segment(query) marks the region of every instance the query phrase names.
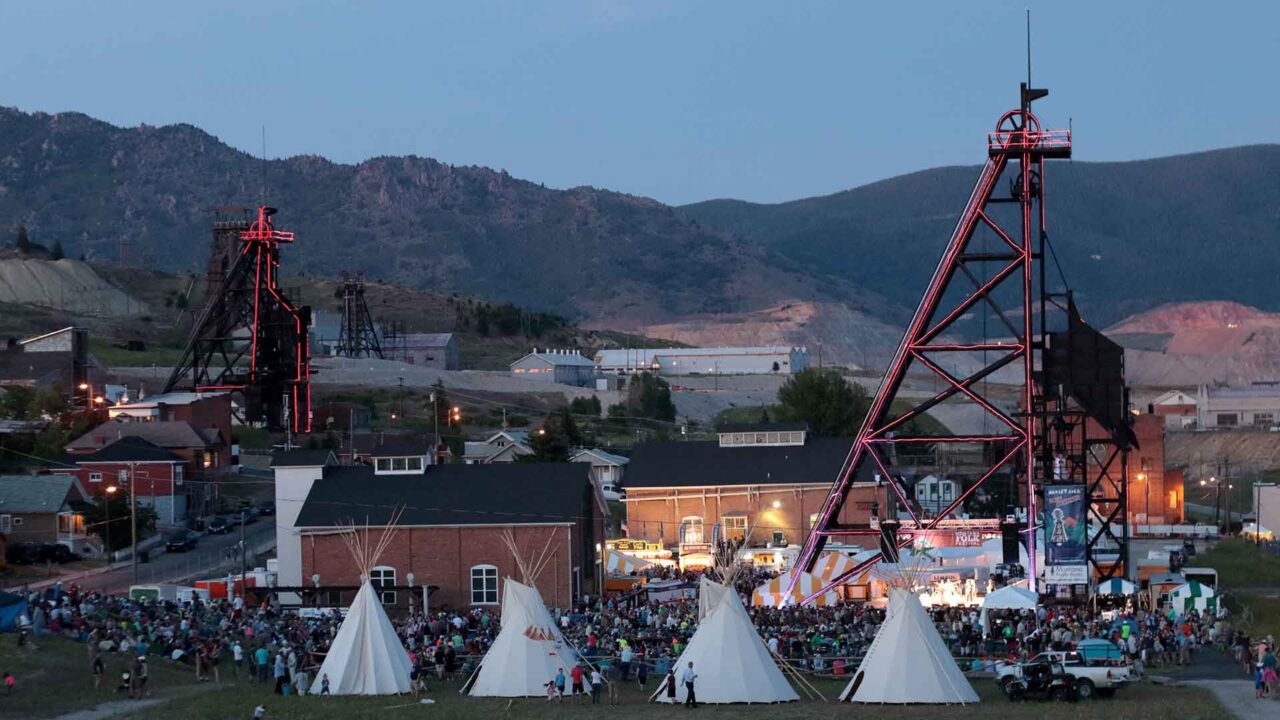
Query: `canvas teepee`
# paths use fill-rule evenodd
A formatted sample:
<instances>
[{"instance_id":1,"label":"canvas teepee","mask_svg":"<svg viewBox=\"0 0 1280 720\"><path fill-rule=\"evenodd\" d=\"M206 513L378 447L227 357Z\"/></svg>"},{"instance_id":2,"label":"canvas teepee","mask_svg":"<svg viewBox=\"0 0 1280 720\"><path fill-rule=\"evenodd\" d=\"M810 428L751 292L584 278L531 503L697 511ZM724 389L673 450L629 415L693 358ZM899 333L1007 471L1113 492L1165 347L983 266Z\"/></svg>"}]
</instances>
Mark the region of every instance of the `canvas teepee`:
<instances>
[{"instance_id":1,"label":"canvas teepee","mask_svg":"<svg viewBox=\"0 0 1280 720\"><path fill-rule=\"evenodd\" d=\"M343 535L360 571L362 584L339 629L309 692L319 694L322 687L321 678L328 675L330 692L334 695L383 695L409 692L411 666L406 652L383 608L377 592L370 581L370 572L393 538L398 512L392 519L375 545L370 545L367 526L363 536L353 528Z\"/></svg>"},{"instance_id":2,"label":"canvas teepee","mask_svg":"<svg viewBox=\"0 0 1280 720\"><path fill-rule=\"evenodd\" d=\"M862 703L901 704L962 704L979 702L978 696L950 653L914 591L919 568L915 572L902 570L890 589L886 620L879 629L866 655L852 679L840 694L839 700Z\"/></svg>"},{"instance_id":3,"label":"canvas teepee","mask_svg":"<svg viewBox=\"0 0 1280 720\"><path fill-rule=\"evenodd\" d=\"M563 637L533 582L551 557L546 548L539 558L526 562L515 547L513 535L509 532L503 537L515 558L525 583L505 577L501 615L501 630L476 670L460 692L479 697L528 697L545 695L547 682L553 679L561 668L568 675L571 668L579 662L579 656Z\"/></svg>"},{"instance_id":4,"label":"canvas teepee","mask_svg":"<svg viewBox=\"0 0 1280 720\"><path fill-rule=\"evenodd\" d=\"M691 661L698 677L695 683L696 699L701 703L771 703L795 701L800 698L787 681L771 653L758 634L741 601L732 587L719 584L703 576L700 584L698 629L675 664L677 682ZM677 688L675 702L683 703L688 693L681 682ZM661 685L652 699L661 702L668 702L665 686Z\"/></svg>"}]
</instances>

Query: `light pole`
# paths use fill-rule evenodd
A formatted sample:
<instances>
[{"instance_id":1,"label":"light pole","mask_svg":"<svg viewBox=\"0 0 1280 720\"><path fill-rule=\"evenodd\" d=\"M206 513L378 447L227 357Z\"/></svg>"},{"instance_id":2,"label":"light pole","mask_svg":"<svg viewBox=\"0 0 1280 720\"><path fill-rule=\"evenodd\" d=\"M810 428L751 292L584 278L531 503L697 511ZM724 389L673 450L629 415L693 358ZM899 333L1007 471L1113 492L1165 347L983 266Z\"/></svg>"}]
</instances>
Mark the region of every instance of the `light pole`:
<instances>
[{"instance_id":1,"label":"light pole","mask_svg":"<svg viewBox=\"0 0 1280 720\"><path fill-rule=\"evenodd\" d=\"M1151 523L1149 512L1149 498L1150 500L1148 475L1144 472L1139 472L1137 475L1137 479L1143 483L1145 496L1144 515L1145 522L1149 527Z\"/></svg>"},{"instance_id":2,"label":"light pole","mask_svg":"<svg viewBox=\"0 0 1280 720\"><path fill-rule=\"evenodd\" d=\"M107 496L104 500L106 516L104 535L104 556L106 557L107 565L110 566L111 562L110 534L111 520L110 509L111 501L118 489L115 485L108 485L105 489Z\"/></svg>"},{"instance_id":3,"label":"light pole","mask_svg":"<svg viewBox=\"0 0 1280 720\"><path fill-rule=\"evenodd\" d=\"M137 585L139 572L138 565L138 548L136 490L136 485L134 474L136 463L130 462L127 478L129 483L131 526L131 557L133 584Z\"/></svg>"}]
</instances>

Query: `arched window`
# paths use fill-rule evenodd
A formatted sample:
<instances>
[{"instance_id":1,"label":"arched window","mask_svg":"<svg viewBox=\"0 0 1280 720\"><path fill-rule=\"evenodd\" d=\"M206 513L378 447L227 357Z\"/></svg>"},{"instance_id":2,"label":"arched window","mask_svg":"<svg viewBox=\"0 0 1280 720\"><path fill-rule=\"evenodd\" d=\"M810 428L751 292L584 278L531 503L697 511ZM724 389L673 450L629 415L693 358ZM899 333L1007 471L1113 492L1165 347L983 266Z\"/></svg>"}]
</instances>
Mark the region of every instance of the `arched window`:
<instances>
[{"instance_id":1,"label":"arched window","mask_svg":"<svg viewBox=\"0 0 1280 720\"><path fill-rule=\"evenodd\" d=\"M685 516L681 522L681 544L702 544L706 542L705 538L704 523L703 518L699 516Z\"/></svg>"},{"instance_id":2,"label":"arched window","mask_svg":"<svg viewBox=\"0 0 1280 720\"><path fill-rule=\"evenodd\" d=\"M498 572L495 565L477 565L471 567L471 605L493 605L498 604Z\"/></svg>"},{"instance_id":3,"label":"arched window","mask_svg":"<svg viewBox=\"0 0 1280 720\"><path fill-rule=\"evenodd\" d=\"M396 572L394 568L386 566L378 566L371 569L370 574L370 581L374 587L378 592L379 599L385 605L395 605L397 593L393 590L387 590L381 589L393 587L396 583Z\"/></svg>"}]
</instances>

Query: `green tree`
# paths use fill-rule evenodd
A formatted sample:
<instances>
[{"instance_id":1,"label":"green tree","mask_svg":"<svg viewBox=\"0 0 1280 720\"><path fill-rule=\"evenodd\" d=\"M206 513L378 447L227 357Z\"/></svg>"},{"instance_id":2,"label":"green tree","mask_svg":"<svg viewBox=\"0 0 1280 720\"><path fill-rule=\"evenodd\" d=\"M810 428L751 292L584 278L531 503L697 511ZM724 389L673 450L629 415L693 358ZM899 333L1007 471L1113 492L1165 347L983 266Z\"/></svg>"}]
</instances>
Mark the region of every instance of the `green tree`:
<instances>
[{"instance_id":1,"label":"green tree","mask_svg":"<svg viewBox=\"0 0 1280 720\"><path fill-rule=\"evenodd\" d=\"M868 396L861 386L849 384L836 370L809 368L791 376L778 391L778 397L784 419L806 422L814 436L829 436L851 435L856 433L870 405Z\"/></svg>"},{"instance_id":2,"label":"green tree","mask_svg":"<svg viewBox=\"0 0 1280 720\"><path fill-rule=\"evenodd\" d=\"M132 526L130 512L131 504L127 487L121 487L118 492L103 495L99 501L86 509L84 514L86 527L92 533L104 538L104 544L109 533L110 539L109 550L118 550L130 546L132 539ZM137 509L139 540L152 535L155 531L157 515L153 508L138 504ZM107 520L110 516L110 529L107 533Z\"/></svg>"},{"instance_id":3,"label":"green tree","mask_svg":"<svg viewBox=\"0 0 1280 720\"><path fill-rule=\"evenodd\" d=\"M571 400L569 407L571 413L575 415L584 416L589 416L598 418L602 413L602 406L598 397L594 395L587 397L579 397Z\"/></svg>"},{"instance_id":4,"label":"green tree","mask_svg":"<svg viewBox=\"0 0 1280 720\"><path fill-rule=\"evenodd\" d=\"M675 407L671 398L670 387L666 381L649 373L641 373L632 378L629 384L626 408L631 416L671 422L675 420Z\"/></svg>"},{"instance_id":5,"label":"green tree","mask_svg":"<svg viewBox=\"0 0 1280 720\"><path fill-rule=\"evenodd\" d=\"M57 240L54 244L51 253L51 260L60 260L65 258L65 253L61 241Z\"/></svg>"},{"instance_id":6,"label":"green tree","mask_svg":"<svg viewBox=\"0 0 1280 720\"><path fill-rule=\"evenodd\" d=\"M535 455L528 457L527 461L540 462L568 462L570 449L582 443L582 435L568 408L561 408L551 412L544 421L543 425L531 432L529 444Z\"/></svg>"},{"instance_id":7,"label":"green tree","mask_svg":"<svg viewBox=\"0 0 1280 720\"><path fill-rule=\"evenodd\" d=\"M29 238L28 231L25 225L20 225L17 231L17 235L15 243L15 247L21 252L25 253L31 251L31 243Z\"/></svg>"}]
</instances>

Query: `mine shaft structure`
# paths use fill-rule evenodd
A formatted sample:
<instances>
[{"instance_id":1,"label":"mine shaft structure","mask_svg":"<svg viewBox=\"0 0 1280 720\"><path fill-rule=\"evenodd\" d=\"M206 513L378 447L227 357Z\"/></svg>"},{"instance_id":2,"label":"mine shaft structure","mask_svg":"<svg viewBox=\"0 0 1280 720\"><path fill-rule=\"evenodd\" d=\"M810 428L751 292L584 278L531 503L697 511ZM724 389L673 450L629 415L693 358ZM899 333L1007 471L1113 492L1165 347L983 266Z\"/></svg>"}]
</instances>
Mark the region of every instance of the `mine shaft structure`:
<instances>
[{"instance_id":1,"label":"mine shaft structure","mask_svg":"<svg viewBox=\"0 0 1280 720\"><path fill-rule=\"evenodd\" d=\"M253 218L224 211L215 216L213 245L206 285L208 294L187 341L181 361L174 369L164 390L233 391L242 395L243 420L297 433L310 432L310 362L308 337L311 315L309 307L297 305L287 297L278 280L281 244L294 243L294 233L276 230L271 221L277 209L261 205Z\"/></svg>"},{"instance_id":2,"label":"mine shaft structure","mask_svg":"<svg viewBox=\"0 0 1280 720\"><path fill-rule=\"evenodd\" d=\"M877 392L854 443L817 516L798 557L797 568L809 572L827 543L855 542L859 536L880 537L881 553L818 586L805 603L861 574L877 563L948 523L953 527L973 494L1002 488L1006 494L1007 524L1017 523L1027 549L1029 582L1036 589L1038 495L1044 483L1077 482L1089 488L1091 526L1100 523L1103 529L1090 533L1090 546L1123 555L1127 538L1122 472L1131 436L1123 419L1111 412L1104 423L1095 422L1096 408L1079 402L1089 371L1083 354L1066 352L1088 334L1067 294L1047 292L1044 256L1048 235L1045 212L1046 161L1071 157L1071 131L1044 129L1030 106L1049 92L1022 84L1020 106L1003 114L987 138L987 158L937 266ZM969 452L976 459L972 482L938 512L926 513L903 482L905 466L897 460L914 455L912 445ZM982 433L927 432L922 416L932 409L962 405L981 411ZM855 485L872 483L889 487L887 508L879 506L868 521L848 499ZM1119 572L1123 561L1108 563L1109 572ZM1065 314L1078 324L1060 329ZM1045 349L1060 350L1046 365ZM801 576L793 572L789 593Z\"/></svg>"},{"instance_id":3,"label":"mine shaft structure","mask_svg":"<svg viewBox=\"0 0 1280 720\"><path fill-rule=\"evenodd\" d=\"M347 357L383 357L380 339L366 302L364 281L362 275L344 272L341 286L338 291L342 301L341 326L335 355Z\"/></svg>"}]
</instances>

